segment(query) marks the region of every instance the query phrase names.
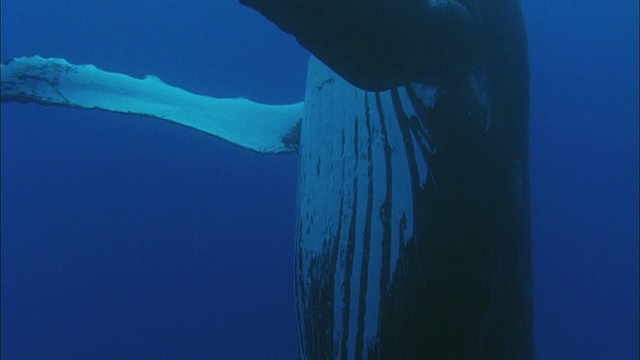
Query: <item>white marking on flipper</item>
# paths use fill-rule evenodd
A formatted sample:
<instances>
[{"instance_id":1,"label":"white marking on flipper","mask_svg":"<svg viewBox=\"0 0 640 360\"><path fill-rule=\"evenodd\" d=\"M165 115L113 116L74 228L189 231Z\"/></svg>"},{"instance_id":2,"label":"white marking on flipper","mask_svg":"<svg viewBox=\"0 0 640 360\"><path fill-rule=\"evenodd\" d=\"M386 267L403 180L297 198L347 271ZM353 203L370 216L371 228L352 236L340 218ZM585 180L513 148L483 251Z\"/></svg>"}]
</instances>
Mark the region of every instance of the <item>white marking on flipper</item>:
<instances>
[{"instance_id":1,"label":"white marking on flipper","mask_svg":"<svg viewBox=\"0 0 640 360\"><path fill-rule=\"evenodd\" d=\"M303 116L303 103L284 105L268 105L256 103L245 99L220 99L191 93L179 88L168 85L155 76L148 75L143 79L138 79L122 74L103 71L92 65L73 65L62 59L46 59L37 56L17 58L1 65L2 81L2 102L14 101L102 110L121 113L141 115L165 120L189 127L223 139L237 145L262 153L277 153L297 151L296 131Z\"/></svg>"}]
</instances>

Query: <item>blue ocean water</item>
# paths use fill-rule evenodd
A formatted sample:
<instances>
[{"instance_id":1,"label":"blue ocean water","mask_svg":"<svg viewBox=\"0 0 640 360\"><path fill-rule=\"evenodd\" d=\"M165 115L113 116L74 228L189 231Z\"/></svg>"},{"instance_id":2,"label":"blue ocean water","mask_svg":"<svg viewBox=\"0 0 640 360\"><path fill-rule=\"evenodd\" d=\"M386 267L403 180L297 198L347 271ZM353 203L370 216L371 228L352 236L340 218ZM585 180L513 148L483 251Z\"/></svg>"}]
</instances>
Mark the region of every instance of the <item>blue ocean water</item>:
<instances>
[{"instance_id":1,"label":"blue ocean water","mask_svg":"<svg viewBox=\"0 0 640 360\"><path fill-rule=\"evenodd\" d=\"M263 156L181 127L146 118L32 105L2 104L1 131L1 251L1 354L3 359L107 358L296 359L297 353L293 291L293 244L298 161L296 155ZM523 5L529 33L531 66L531 154L536 354L539 359L637 359L638 353L638 1L629 0L611 4L596 0L540 2L524 1ZM264 103L288 103L303 100L307 54L296 42L258 14L232 0L176 2L158 0L134 1L6 0L2 2L2 59L25 55L63 57L75 64L91 63L103 69L140 77L153 73L167 83L198 93L221 97L244 97Z\"/></svg>"}]
</instances>

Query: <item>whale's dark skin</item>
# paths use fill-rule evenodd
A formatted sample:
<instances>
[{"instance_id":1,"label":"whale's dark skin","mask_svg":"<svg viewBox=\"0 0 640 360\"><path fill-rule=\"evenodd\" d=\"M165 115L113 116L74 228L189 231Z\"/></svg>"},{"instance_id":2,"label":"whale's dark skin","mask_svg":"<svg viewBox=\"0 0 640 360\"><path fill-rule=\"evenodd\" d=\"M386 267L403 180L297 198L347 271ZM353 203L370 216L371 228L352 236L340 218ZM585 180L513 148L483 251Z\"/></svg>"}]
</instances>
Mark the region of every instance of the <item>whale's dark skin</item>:
<instances>
[{"instance_id":1,"label":"whale's dark skin","mask_svg":"<svg viewBox=\"0 0 640 360\"><path fill-rule=\"evenodd\" d=\"M341 76L360 88L373 91L381 91L413 81L426 81L434 85L446 85L468 72L473 54L473 37L474 25L470 14L464 7L456 2L449 2L443 7L430 7L425 5L426 1L405 0L391 1L374 0L370 1L318 0L297 1L281 0L270 1L252 0L240 0L245 4L255 8L285 31L296 36L298 42Z\"/></svg>"},{"instance_id":2,"label":"whale's dark skin","mask_svg":"<svg viewBox=\"0 0 640 360\"><path fill-rule=\"evenodd\" d=\"M526 34L519 0L465 0L455 1L379 0L240 0L260 12L290 34L322 62L354 86L376 94L380 111L384 105L379 92L387 91L395 110L394 119L384 118L387 126L396 120L404 141L384 144L389 178L380 180L390 194L392 176L411 176L413 235L401 249L391 281L381 283L375 337L362 340L367 324L361 308L353 350L347 320L333 319L340 304L333 292L346 287L332 282L332 277L350 278L353 246L346 245L346 266L330 250L317 254L298 250L296 270L300 345L303 358L316 359L339 357L399 359L533 359L533 326L528 144L529 107L529 78ZM408 159L409 174L397 174L398 164L391 162L391 149L400 147L408 153L421 153L433 178L421 187L415 158ZM364 239L367 252L372 229L369 220L361 235L338 230L336 238L326 241L334 247ZM391 207L389 198L379 211L385 238L393 245L399 235L389 232L393 227L384 207ZM417 83L436 89L432 106L427 106L414 90ZM400 109L399 91L406 91L417 116L410 116ZM308 219L301 218L299 225L298 245L301 249L307 240L304 230ZM362 161L372 161L376 143L371 139L368 159L359 148ZM302 179L307 178L305 150L302 142ZM361 137L369 124L368 120L357 118ZM377 185L369 176L369 205ZM420 132L429 134L429 145L415 136ZM378 209L368 210L370 220L377 221ZM365 193L364 178L353 189ZM348 214L340 208L338 219L348 219ZM364 282L367 275L365 262L360 273ZM361 289L347 289L347 294L368 289L361 284ZM360 299L361 307L369 300L364 294ZM383 280L390 270L383 265ZM440 2L444 7L427 5ZM305 118L302 131L305 140Z\"/></svg>"}]
</instances>

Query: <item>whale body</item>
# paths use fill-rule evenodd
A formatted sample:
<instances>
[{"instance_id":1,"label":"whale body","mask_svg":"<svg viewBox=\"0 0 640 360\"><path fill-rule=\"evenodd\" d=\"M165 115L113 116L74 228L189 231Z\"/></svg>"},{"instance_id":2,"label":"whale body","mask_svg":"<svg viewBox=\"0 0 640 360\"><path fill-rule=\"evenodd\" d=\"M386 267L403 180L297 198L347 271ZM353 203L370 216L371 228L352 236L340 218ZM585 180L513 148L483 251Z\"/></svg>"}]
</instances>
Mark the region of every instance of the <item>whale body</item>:
<instances>
[{"instance_id":1,"label":"whale body","mask_svg":"<svg viewBox=\"0 0 640 360\"><path fill-rule=\"evenodd\" d=\"M528 152L528 70L526 37L519 0L349 0L241 0L293 35L314 55L310 60L304 102L290 105L262 105L243 99L216 99L175 88L155 78L137 79L100 70L90 65L72 65L61 59L17 58L2 64L2 102L16 101L145 115L187 126L261 153L300 152L295 264L296 307L301 358L314 359L533 359L533 325Z\"/></svg>"}]
</instances>

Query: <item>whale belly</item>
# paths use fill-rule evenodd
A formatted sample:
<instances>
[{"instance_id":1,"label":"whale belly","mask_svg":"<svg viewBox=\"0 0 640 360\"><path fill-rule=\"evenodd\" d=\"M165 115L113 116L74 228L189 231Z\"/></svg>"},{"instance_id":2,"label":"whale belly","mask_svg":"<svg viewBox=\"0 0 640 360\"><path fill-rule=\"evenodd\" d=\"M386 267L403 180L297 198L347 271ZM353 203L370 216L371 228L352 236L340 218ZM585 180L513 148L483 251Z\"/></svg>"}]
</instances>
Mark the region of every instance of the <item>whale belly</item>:
<instances>
[{"instance_id":1,"label":"whale belly","mask_svg":"<svg viewBox=\"0 0 640 360\"><path fill-rule=\"evenodd\" d=\"M492 175L479 174L476 180L469 180L468 172L456 170L457 155L441 156L442 144L433 134L426 117L446 117L437 105L437 89L414 84L381 92L368 92L352 86L313 57L308 74L304 118L301 131L301 165L299 182L295 277L299 339L302 357L311 359L425 358L489 358L494 354L504 355L529 336L527 288L530 274L517 272L531 264L510 262L523 248L507 245L521 238L500 237L502 233L520 226L517 218L502 219L504 213L519 213L501 206L502 200L517 197L518 187L495 187L493 183L510 175L487 166ZM522 333L509 338L502 329L514 329L514 322L524 322ZM474 109L482 101L480 96L473 105L461 100L462 105ZM494 344L502 335L509 344ZM477 110L478 116L486 118L487 113ZM507 298L516 305L502 305ZM463 196L476 205L466 205ZM493 194L497 188L505 195ZM500 204L494 207L491 196ZM514 278L504 272L515 272Z\"/></svg>"}]
</instances>

